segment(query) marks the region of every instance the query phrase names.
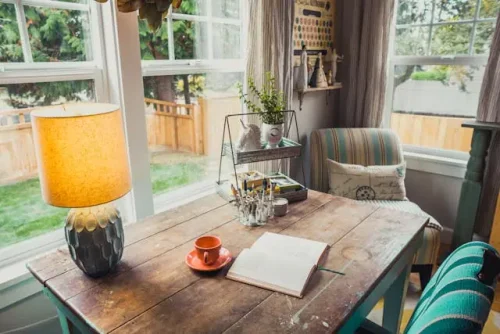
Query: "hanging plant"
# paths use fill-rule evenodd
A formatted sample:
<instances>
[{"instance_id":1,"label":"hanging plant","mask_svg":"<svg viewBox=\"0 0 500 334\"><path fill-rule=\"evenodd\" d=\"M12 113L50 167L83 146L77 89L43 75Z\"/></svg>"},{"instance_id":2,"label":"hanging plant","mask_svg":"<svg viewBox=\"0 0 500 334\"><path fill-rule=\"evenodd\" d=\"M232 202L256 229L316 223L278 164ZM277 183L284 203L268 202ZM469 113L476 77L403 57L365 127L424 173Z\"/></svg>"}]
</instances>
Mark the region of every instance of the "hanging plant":
<instances>
[{"instance_id":1,"label":"hanging plant","mask_svg":"<svg viewBox=\"0 0 500 334\"><path fill-rule=\"evenodd\" d=\"M142 19L146 19L149 27L152 31L156 31L161 25L163 20L166 16L168 12L170 5L173 5L174 8L179 8L183 0L117 0L117 5L120 12L126 13L133 12L139 9L139 17ZM94 0L100 3L104 3L109 0Z\"/></svg>"}]
</instances>

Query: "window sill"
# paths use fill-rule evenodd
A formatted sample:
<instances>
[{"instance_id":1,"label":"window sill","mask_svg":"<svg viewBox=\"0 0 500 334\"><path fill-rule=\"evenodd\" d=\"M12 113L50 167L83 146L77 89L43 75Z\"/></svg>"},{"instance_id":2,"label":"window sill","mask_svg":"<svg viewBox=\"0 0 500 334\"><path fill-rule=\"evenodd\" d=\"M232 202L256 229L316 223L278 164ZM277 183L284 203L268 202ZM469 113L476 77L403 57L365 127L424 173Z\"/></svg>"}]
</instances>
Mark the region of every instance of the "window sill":
<instances>
[{"instance_id":1,"label":"window sill","mask_svg":"<svg viewBox=\"0 0 500 334\"><path fill-rule=\"evenodd\" d=\"M404 152L404 157L407 164L407 169L452 177L463 179L465 174L467 162L466 160L449 158L419 153L409 152Z\"/></svg>"}]
</instances>

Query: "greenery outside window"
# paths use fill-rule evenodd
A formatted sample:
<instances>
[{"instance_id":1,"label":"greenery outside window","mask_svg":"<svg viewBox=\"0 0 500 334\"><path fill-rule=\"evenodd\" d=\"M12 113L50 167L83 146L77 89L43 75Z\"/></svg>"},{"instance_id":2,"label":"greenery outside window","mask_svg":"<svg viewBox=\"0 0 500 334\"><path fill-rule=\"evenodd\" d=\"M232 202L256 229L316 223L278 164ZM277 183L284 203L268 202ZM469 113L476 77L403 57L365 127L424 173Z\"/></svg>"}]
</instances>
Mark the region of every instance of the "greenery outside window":
<instances>
[{"instance_id":1,"label":"greenery outside window","mask_svg":"<svg viewBox=\"0 0 500 334\"><path fill-rule=\"evenodd\" d=\"M164 204L171 202L170 196L192 196L214 187L217 175L220 153L220 141L225 115L240 112L241 105L237 95L236 83L244 81L244 38L242 0L183 0L180 7L169 12L156 33L149 30L146 21L139 19L139 30L142 64L148 138L148 150L152 166L151 179L154 200L155 212L164 211Z\"/></svg>"},{"instance_id":2,"label":"greenery outside window","mask_svg":"<svg viewBox=\"0 0 500 334\"><path fill-rule=\"evenodd\" d=\"M34 152L30 113L33 108L59 104L67 102L106 101L108 93L105 87L100 27L100 9L94 1L86 0L54 1L42 0L0 0L0 267L13 261L18 255L18 245L24 245L20 251L27 252L33 246L23 241L49 233L56 230L54 237L48 239L47 243L64 238L60 230L63 225L67 210L53 207L44 203L41 197L36 160Z\"/></svg>"},{"instance_id":3,"label":"greenery outside window","mask_svg":"<svg viewBox=\"0 0 500 334\"><path fill-rule=\"evenodd\" d=\"M500 6L499 0L398 0L395 16L396 24L390 61L390 69L386 102L386 121L399 135L407 151L411 151L461 159L466 159L470 148L471 130L462 128L461 123L467 119L476 117L477 108L481 85Z\"/></svg>"}]
</instances>

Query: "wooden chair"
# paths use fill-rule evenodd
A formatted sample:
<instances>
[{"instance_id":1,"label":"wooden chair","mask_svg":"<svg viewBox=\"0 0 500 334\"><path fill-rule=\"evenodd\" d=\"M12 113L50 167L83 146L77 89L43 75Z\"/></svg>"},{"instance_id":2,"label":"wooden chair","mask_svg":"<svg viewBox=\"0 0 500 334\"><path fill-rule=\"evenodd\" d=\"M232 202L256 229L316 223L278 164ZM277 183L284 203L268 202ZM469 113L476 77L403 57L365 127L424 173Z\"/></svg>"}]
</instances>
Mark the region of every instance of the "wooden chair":
<instances>
[{"instance_id":1,"label":"wooden chair","mask_svg":"<svg viewBox=\"0 0 500 334\"><path fill-rule=\"evenodd\" d=\"M336 129L322 129L313 131L311 135L311 189L325 192L329 191L327 159L331 159L340 163L356 164L365 166L380 165L394 165L403 162L402 146L397 135L389 129L361 128L338 128ZM421 285L424 290L429 281L439 253L441 226L436 220L420 209L418 205L408 200L402 201L372 200L374 201L363 201L380 206L388 207L407 212L430 217L430 221L424 232L424 242L414 259L412 271L420 274Z\"/></svg>"}]
</instances>

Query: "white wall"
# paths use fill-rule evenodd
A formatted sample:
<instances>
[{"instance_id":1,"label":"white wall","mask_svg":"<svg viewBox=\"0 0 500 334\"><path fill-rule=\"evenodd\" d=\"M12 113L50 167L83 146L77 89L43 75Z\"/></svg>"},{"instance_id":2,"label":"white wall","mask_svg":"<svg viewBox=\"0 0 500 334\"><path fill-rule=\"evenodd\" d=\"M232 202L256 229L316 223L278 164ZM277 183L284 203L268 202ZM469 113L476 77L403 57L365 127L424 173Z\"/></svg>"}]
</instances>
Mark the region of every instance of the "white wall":
<instances>
[{"instance_id":1,"label":"white wall","mask_svg":"<svg viewBox=\"0 0 500 334\"><path fill-rule=\"evenodd\" d=\"M408 170L406 175L405 184L408 198L419 205L422 209L435 218L445 229L441 237L442 242L451 244L452 230L454 228L461 188L463 179L459 178L414 170Z\"/></svg>"},{"instance_id":2,"label":"white wall","mask_svg":"<svg viewBox=\"0 0 500 334\"><path fill-rule=\"evenodd\" d=\"M296 112L298 122L300 141L303 146L303 158L307 186L310 182L310 166L309 162L310 152L310 135L313 130L323 128L329 128L333 127L335 108L334 104L338 91L322 91L318 92L310 92L305 94L302 107L300 111L298 96L296 92L294 94L292 107ZM297 180L302 181L302 173L300 169L300 161L297 159L291 163L291 176ZM292 139L295 139L295 131L293 131Z\"/></svg>"}]
</instances>

